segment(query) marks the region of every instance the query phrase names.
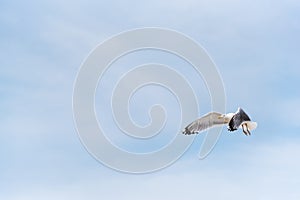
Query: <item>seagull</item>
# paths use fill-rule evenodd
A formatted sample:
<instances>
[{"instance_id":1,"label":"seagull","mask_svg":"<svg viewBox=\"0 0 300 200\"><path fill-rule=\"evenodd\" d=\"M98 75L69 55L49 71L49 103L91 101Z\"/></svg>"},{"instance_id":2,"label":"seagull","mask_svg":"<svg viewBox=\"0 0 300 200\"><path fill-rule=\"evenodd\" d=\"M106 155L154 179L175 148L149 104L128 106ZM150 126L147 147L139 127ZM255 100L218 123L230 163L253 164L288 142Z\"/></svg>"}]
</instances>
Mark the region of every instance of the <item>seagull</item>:
<instances>
[{"instance_id":1,"label":"seagull","mask_svg":"<svg viewBox=\"0 0 300 200\"><path fill-rule=\"evenodd\" d=\"M238 129L239 128L241 128L246 136L251 135L250 131L254 130L257 126L257 123L252 121L242 108L238 108L237 112L235 113L222 114L217 112L211 112L196 120L187 126L186 127L182 132L182 133L186 135L197 134L201 132L214 126L227 124L228 126L228 131L234 131Z\"/></svg>"}]
</instances>

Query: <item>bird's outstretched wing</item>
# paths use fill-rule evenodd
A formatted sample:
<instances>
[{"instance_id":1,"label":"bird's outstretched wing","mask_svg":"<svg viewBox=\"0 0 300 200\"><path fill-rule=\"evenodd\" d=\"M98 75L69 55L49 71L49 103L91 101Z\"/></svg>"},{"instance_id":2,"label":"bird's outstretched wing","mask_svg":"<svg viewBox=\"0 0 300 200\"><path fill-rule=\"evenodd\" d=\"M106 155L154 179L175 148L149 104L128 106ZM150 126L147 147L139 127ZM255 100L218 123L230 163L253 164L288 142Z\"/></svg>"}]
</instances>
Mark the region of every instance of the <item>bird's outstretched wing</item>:
<instances>
[{"instance_id":1,"label":"bird's outstretched wing","mask_svg":"<svg viewBox=\"0 0 300 200\"><path fill-rule=\"evenodd\" d=\"M239 108L237 112L232 118L229 123L228 128L229 131L233 131L238 129L243 122L247 121L251 121L251 120L247 114L240 108Z\"/></svg>"},{"instance_id":2,"label":"bird's outstretched wing","mask_svg":"<svg viewBox=\"0 0 300 200\"><path fill-rule=\"evenodd\" d=\"M213 126L218 125L222 125L227 123L224 118L222 114L220 113L215 112L211 112L200 118L196 120L190 124L184 129L182 133L188 135L198 133L207 129Z\"/></svg>"}]
</instances>

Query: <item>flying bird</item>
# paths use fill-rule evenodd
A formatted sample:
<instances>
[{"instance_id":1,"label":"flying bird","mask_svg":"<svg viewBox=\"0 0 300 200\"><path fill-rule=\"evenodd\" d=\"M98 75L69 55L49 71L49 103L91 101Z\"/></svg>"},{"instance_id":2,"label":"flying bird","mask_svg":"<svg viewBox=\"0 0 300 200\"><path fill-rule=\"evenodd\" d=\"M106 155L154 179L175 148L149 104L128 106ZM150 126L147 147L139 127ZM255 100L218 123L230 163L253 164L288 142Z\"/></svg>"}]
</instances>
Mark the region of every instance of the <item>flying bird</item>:
<instances>
[{"instance_id":1,"label":"flying bird","mask_svg":"<svg viewBox=\"0 0 300 200\"><path fill-rule=\"evenodd\" d=\"M248 136L248 135L252 135L250 131L254 130L257 126L257 123L252 121L242 108L238 108L237 112L233 113L223 114L215 112L211 112L196 120L187 126L186 127L182 132L183 134L188 135L189 135L201 132L214 126L227 124L228 126L228 131L234 131L240 128L242 129L244 134Z\"/></svg>"}]
</instances>

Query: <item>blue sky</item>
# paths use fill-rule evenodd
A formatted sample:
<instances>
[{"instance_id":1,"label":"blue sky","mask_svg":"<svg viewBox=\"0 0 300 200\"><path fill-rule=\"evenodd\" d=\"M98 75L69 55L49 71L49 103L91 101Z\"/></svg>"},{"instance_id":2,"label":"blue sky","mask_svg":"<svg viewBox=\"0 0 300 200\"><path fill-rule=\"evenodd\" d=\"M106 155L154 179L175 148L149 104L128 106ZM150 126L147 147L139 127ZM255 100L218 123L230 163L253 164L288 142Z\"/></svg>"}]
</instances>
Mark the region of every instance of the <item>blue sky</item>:
<instances>
[{"instance_id":1,"label":"blue sky","mask_svg":"<svg viewBox=\"0 0 300 200\"><path fill-rule=\"evenodd\" d=\"M300 24L300 2L293 0L283 1L220 1L216 0L210 1L161 1L155 0L150 2L134 1L78 1L1 1L0 6L1 43L0 78L0 159L0 198L9 200L28 199L118 199L221 199L299 199L300 171L300 154L299 116L296 112L300 106L300 96L298 90L298 84L300 76L299 46ZM226 107L228 111L234 112L238 106L243 107L260 124L251 137L244 136L241 132L229 133L224 129L221 137L213 152L205 160L198 160L197 155L205 134L200 135L186 154L173 165L161 171L144 175L133 175L116 172L102 165L89 155L80 142L75 129L72 113L72 95L75 78L82 62L94 47L113 35L129 29L153 26L177 30L191 37L205 48L218 67L225 85L227 100ZM197 96L202 99L199 116L210 110L203 80L193 76L190 81L198 90ZM132 57L130 62L135 64L137 57L143 61L155 59L176 65L177 61L164 54L149 56L146 51L142 56L137 55ZM136 118L143 124L148 122L143 112L138 112L133 109ZM138 94L133 101L139 102L144 96ZM186 70L186 76L192 76L192 71ZM144 93L150 95L154 87ZM167 101L171 97L167 94L163 101Z\"/></svg>"}]
</instances>

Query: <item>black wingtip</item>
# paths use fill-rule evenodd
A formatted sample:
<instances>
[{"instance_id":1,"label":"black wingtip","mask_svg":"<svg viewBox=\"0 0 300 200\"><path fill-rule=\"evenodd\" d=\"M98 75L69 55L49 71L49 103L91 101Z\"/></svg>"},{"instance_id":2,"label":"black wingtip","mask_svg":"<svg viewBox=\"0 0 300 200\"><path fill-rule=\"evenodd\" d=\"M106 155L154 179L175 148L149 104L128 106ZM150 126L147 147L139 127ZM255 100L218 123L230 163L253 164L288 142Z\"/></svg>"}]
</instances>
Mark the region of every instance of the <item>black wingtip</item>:
<instances>
[{"instance_id":1,"label":"black wingtip","mask_svg":"<svg viewBox=\"0 0 300 200\"><path fill-rule=\"evenodd\" d=\"M197 132L191 131L187 128L185 128L182 132L182 134L186 135L197 134L199 133Z\"/></svg>"},{"instance_id":2,"label":"black wingtip","mask_svg":"<svg viewBox=\"0 0 300 200\"><path fill-rule=\"evenodd\" d=\"M227 129L228 131L232 132L236 130L237 130L237 129L230 126L228 126Z\"/></svg>"},{"instance_id":3,"label":"black wingtip","mask_svg":"<svg viewBox=\"0 0 300 200\"><path fill-rule=\"evenodd\" d=\"M186 127L182 132L182 134L187 135L191 134L190 133L190 132Z\"/></svg>"}]
</instances>

